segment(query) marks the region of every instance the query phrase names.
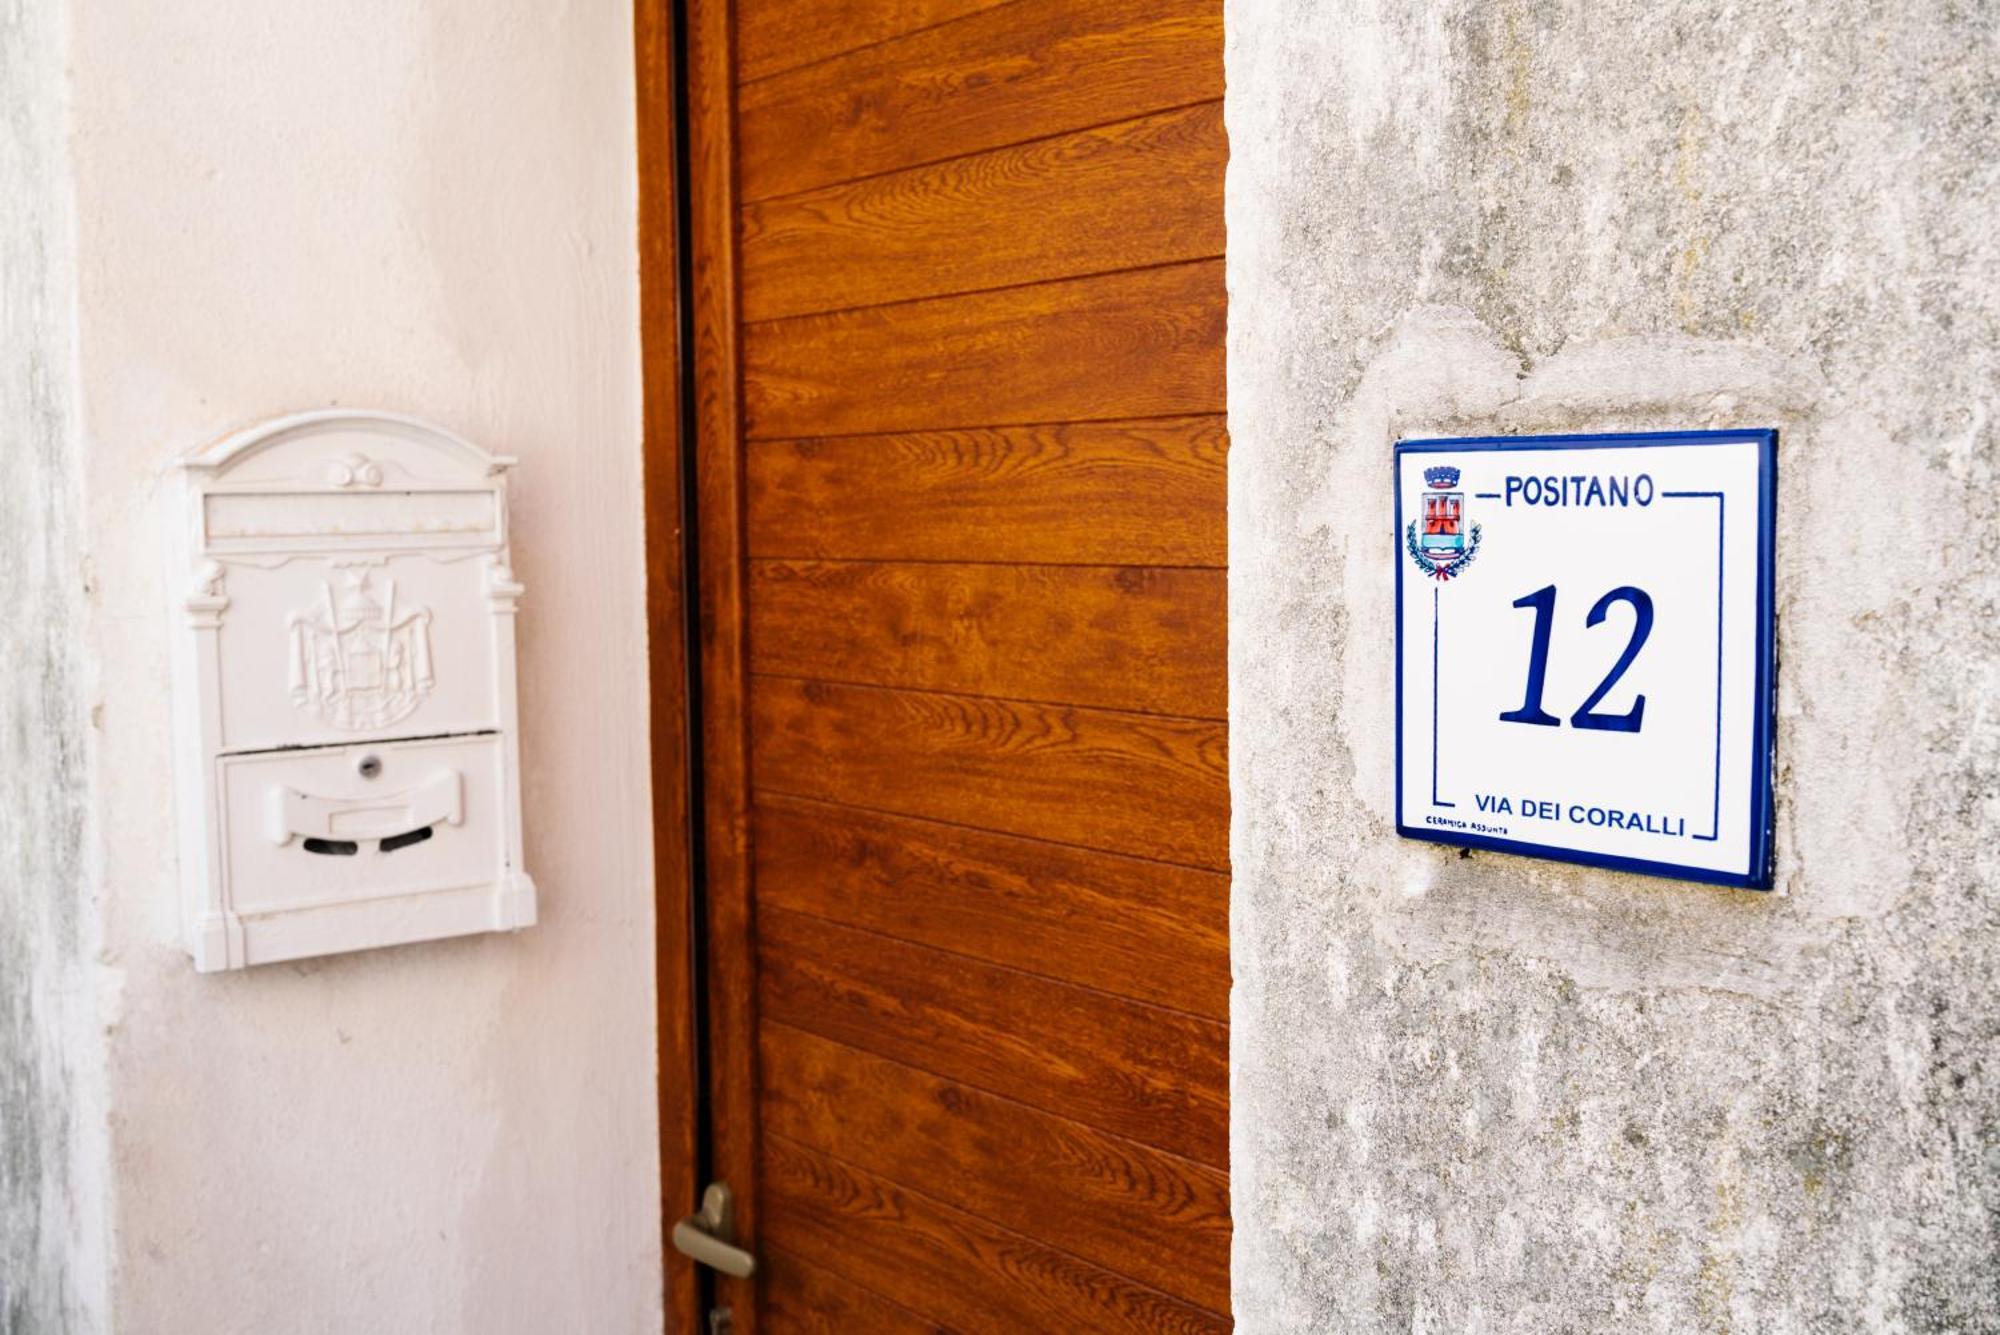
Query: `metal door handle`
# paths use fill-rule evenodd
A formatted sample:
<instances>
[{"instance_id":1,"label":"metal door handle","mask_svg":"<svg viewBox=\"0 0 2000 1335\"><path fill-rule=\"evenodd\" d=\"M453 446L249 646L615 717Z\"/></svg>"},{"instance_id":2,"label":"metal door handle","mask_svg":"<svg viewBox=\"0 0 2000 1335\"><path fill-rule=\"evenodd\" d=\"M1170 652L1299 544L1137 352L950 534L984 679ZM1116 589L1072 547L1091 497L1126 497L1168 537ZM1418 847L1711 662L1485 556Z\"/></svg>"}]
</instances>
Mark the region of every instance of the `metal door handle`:
<instances>
[{"instance_id":1,"label":"metal door handle","mask_svg":"<svg viewBox=\"0 0 2000 1335\"><path fill-rule=\"evenodd\" d=\"M757 1264L754 1255L728 1241L733 1225L733 1195L726 1183L716 1182L706 1187L701 1210L678 1221L672 1229L671 1239L675 1249L697 1262L737 1278L747 1278L753 1275Z\"/></svg>"}]
</instances>

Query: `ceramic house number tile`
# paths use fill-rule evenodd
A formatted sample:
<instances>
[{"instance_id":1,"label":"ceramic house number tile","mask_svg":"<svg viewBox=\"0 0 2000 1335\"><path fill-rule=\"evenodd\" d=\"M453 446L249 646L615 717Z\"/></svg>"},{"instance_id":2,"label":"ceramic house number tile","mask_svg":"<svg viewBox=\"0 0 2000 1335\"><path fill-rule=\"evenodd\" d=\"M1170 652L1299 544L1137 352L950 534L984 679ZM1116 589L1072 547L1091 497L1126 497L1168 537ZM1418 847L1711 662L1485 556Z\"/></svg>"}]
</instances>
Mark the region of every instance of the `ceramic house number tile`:
<instances>
[{"instance_id":1,"label":"ceramic house number tile","mask_svg":"<svg viewBox=\"0 0 2000 1335\"><path fill-rule=\"evenodd\" d=\"M1757 430L1628 435L1514 437L1403 441L1394 460L1397 605L1397 822L1403 836L1701 881L1767 889L1771 875L1773 688L1772 598L1775 432Z\"/></svg>"}]
</instances>

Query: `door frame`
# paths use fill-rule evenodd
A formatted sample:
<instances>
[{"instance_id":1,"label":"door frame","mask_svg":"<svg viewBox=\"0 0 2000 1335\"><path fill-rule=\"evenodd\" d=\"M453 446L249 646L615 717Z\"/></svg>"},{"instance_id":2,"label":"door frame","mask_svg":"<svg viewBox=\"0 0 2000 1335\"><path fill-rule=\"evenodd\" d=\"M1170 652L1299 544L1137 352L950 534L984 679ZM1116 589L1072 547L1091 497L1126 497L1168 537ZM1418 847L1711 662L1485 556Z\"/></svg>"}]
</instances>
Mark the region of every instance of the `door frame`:
<instances>
[{"instance_id":1,"label":"door frame","mask_svg":"<svg viewBox=\"0 0 2000 1335\"><path fill-rule=\"evenodd\" d=\"M695 1016L694 849L692 837L688 572L683 540L681 346L678 293L680 189L674 144L677 128L672 0L635 0L634 16L641 374L643 409L642 460L654 871L657 1079L662 1240L700 1194L697 1096L700 1058ZM703 1299L695 1269L662 1246L663 1307L666 1332L699 1332Z\"/></svg>"},{"instance_id":2,"label":"door frame","mask_svg":"<svg viewBox=\"0 0 2000 1335\"><path fill-rule=\"evenodd\" d=\"M694 1211L708 1181L727 1181L736 1197L734 1241L755 1251L757 1213L756 986L750 864L743 444L740 419L732 6L729 0L634 0L644 487L654 833L662 1244L676 1220ZM756 1283L705 1271L663 1244L664 1329L702 1333L709 1306L731 1308L734 1335L755 1335Z\"/></svg>"}]
</instances>

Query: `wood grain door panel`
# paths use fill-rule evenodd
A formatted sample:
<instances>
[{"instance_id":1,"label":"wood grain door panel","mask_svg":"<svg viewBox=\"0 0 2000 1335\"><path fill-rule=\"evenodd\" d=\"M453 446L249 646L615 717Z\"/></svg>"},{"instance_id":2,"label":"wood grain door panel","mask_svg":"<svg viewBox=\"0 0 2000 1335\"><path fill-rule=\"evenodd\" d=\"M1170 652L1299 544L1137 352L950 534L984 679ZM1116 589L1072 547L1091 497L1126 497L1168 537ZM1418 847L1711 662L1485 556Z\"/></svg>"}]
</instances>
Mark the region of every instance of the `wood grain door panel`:
<instances>
[{"instance_id":1,"label":"wood grain door panel","mask_svg":"<svg viewBox=\"0 0 2000 1335\"><path fill-rule=\"evenodd\" d=\"M1006 1093L1037 1106L1220 1168L1227 1164L1226 1029L1216 1022L771 908L759 918L760 1012L765 1021L786 1023L985 1090Z\"/></svg>"},{"instance_id":2,"label":"wood grain door panel","mask_svg":"<svg viewBox=\"0 0 2000 1335\"><path fill-rule=\"evenodd\" d=\"M1200 104L750 205L742 213L743 318L755 321L1201 259L1222 251L1222 182L1227 150L1219 101Z\"/></svg>"},{"instance_id":3,"label":"wood grain door panel","mask_svg":"<svg viewBox=\"0 0 2000 1335\"><path fill-rule=\"evenodd\" d=\"M1228 1008L1227 877L1222 873L832 804L765 794L756 804L755 877L761 902L904 939L1224 1022Z\"/></svg>"},{"instance_id":4,"label":"wood grain door panel","mask_svg":"<svg viewBox=\"0 0 2000 1335\"><path fill-rule=\"evenodd\" d=\"M1222 261L1217 259L748 325L743 329L744 427L751 438L847 435L967 427L1220 413L1224 405L1223 352L1226 306Z\"/></svg>"},{"instance_id":5,"label":"wood grain door panel","mask_svg":"<svg viewBox=\"0 0 2000 1335\"><path fill-rule=\"evenodd\" d=\"M690 377L694 454L712 1159L740 1196L739 1231L761 1258L757 1280L711 1282L739 1332L1211 1332L1229 1330L1225 324L1221 11L1212 0L693 0L687 8Z\"/></svg>"},{"instance_id":6,"label":"wood grain door panel","mask_svg":"<svg viewBox=\"0 0 2000 1335\"><path fill-rule=\"evenodd\" d=\"M1092 565L1187 566L1220 569L1226 555L1226 434L1220 415L1133 421L1090 422L752 443L748 449L748 544L754 556Z\"/></svg>"},{"instance_id":7,"label":"wood grain door panel","mask_svg":"<svg viewBox=\"0 0 2000 1335\"><path fill-rule=\"evenodd\" d=\"M1149 1331L1208 1335L1230 1329L1228 1319L973 1214L947 1206L919 1190L856 1167L777 1135L765 1136L761 1166L766 1194L766 1231L776 1246L854 1278L871 1289L904 1295L934 1319L968 1335L1019 1335L1023 1332Z\"/></svg>"},{"instance_id":8,"label":"wood grain door panel","mask_svg":"<svg viewBox=\"0 0 2000 1335\"><path fill-rule=\"evenodd\" d=\"M756 679L751 695L753 747L759 786L773 791L1208 868L1226 869L1228 788L1224 723L933 692L906 691L772 677Z\"/></svg>"},{"instance_id":9,"label":"wood grain door panel","mask_svg":"<svg viewBox=\"0 0 2000 1335\"><path fill-rule=\"evenodd\" d=\"M747 83L956 19L1009 1L1005 0L789 0L785 3L747 4L738 12L736 72L739 82Z\"/></svg>"},{"instance_id":10,"label":"wood grain door panel","mask_svg":"<svg viewBox=\"0 0 2000 1335\"><path fill-rule=\"evenodd\" d=\"M763 1030L764 1130L851 1161L889 1180L919 1184L942 1203L975 1214L1200 1305L1222 1310L1228 1303L1227 1241L1229 1230L1227 1179L1219 1170L1023 1103L774 1022Z\"/></svg>"},{"instance_id":11,"label":"wood grain door panel","mask_svg":"<svg viewBox=\"0 0 2000 1335\"><path fill-rule=\"evenodd\" d=\"M738 166L743 200L755 201L1221 98L1223 90L1221 7L1210 4L1164 4L1151 0L1018 0L740 87L738 99ZM786 1L750 0L742 12Z\"/></svg>"},{"instance_id":12,"label":"wood grain door panel","mask_svg":"<svg viewBox=\"0 0 2000 1335\"><path fill-rule=\"evenodd\" d=\"M770 560L750 564L751 666L754 673L992 696L1026 702L1071 702L1105 708L1220 720L1226 718L1226 652L1210 633L1225 611L1225 572L1210 570L974 563L892 563Z\"/></svg>"}]
</instances>

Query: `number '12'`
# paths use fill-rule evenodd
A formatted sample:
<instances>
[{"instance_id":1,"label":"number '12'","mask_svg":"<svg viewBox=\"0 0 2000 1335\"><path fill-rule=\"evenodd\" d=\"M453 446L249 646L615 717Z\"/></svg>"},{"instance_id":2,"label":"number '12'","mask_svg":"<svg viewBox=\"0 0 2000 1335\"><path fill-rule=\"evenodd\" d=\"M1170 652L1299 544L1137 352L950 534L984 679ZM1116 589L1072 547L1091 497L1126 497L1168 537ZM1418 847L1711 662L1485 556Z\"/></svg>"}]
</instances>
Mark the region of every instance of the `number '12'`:
<instances>
[{"instance_id":1,"label":"number '12'","mask_svg":"<svg viewBox=\"0 0 2000 1335\"><path fill-rule=\"evenodd\" d=\"M1629 711L1616 715L1596 712L1596 707L1631 666L1650 634L1654 618L1651 595L1633 586L1620 586L1604 594L1593 606L1585 619L1588 628L1603 622L1613 602L1630 603L1637 617L1627 646L1604 679L1569 719L1572 726L1580 729L1638 733L1641 729L1646 699L1641 693ZM1543 709L1542 704L1557 589L1553 584L1513 601L1513 607L1533 609L1535 618L1525 698L1521 708L1500 713L1500 720L1542 726L1560 726L1560 720Z\"/></svg>"}]
</instances>

